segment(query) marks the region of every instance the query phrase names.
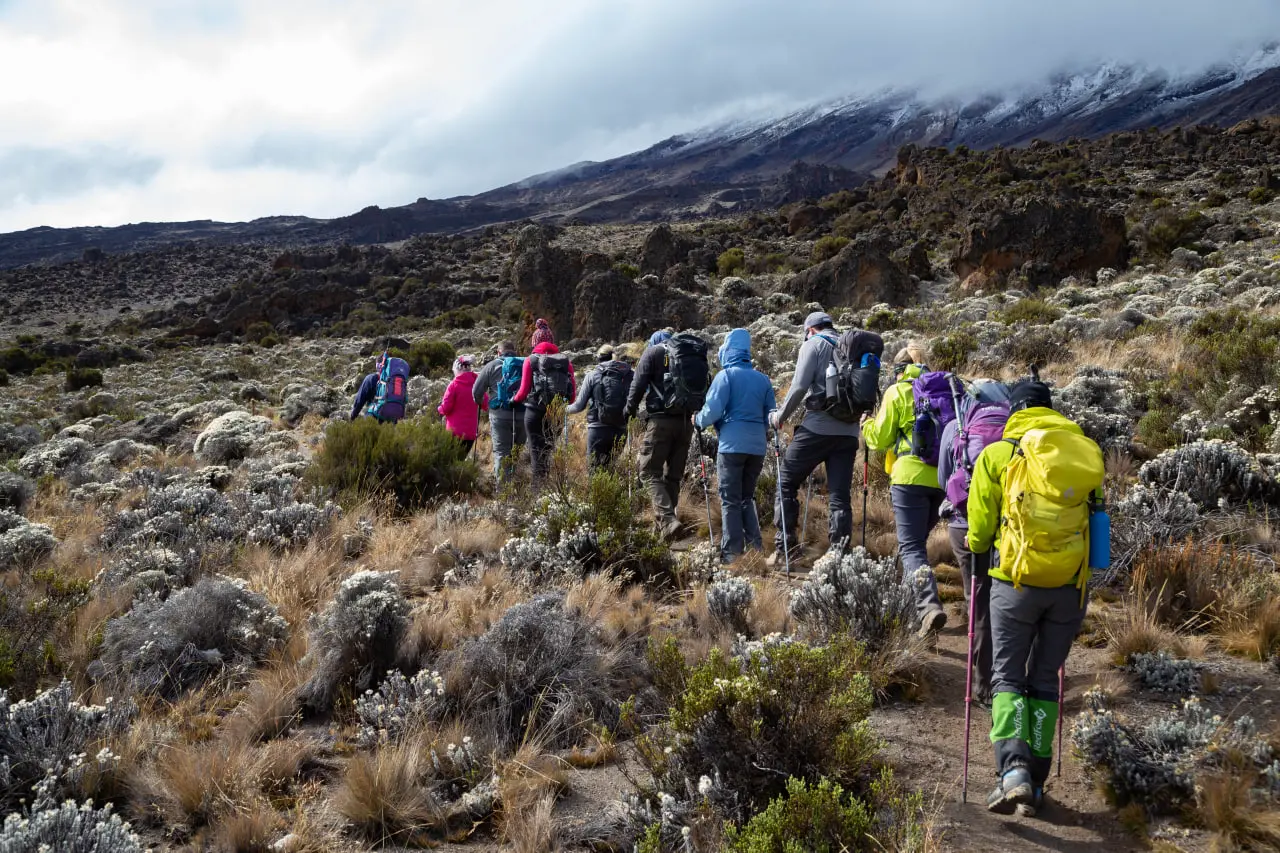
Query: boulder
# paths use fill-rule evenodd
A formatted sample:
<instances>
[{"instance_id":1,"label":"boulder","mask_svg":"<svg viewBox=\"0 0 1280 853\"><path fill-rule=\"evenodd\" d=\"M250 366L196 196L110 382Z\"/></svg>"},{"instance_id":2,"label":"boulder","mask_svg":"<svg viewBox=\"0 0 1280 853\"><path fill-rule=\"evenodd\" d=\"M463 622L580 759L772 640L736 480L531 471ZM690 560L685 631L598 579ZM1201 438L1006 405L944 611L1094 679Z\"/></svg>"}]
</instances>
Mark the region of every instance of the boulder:
<instances>
[{"instance_id":1,"label":"boulder","mask_svg":"<svg viewBox=\"0 0 1280 853\"><path fill-rule=\"evenodd\" d=\"M834 257L797 274L785 283L782 290L805 302L818 302L828 310L839 307L866 309L878 303L900 306L905 305L914 295L916 288L907 272L892 257L894 245L889 233L883 228L860 234Z\"/></svg>"},{"instance_id":2,"label":"boulder","mask_svg":"<svg viewBox=\"0 0 1280 853\"><path fill-rule=\"evenodd\" d=\"M642 273L662 275L671 267L687 259L689 252L697 247L697 241L673 231L666 223L657 226L647 235L642 246L640 268Z\"/></svg>"},{"instance_id":3,"label":"boulder","mask_svg":"<svg viewBox=\"0 0 1280 853\"><path fill-rule=\"evenodd\" d=\"M555 232L540 225L528 225L521 229L516 239L512 260L502 275L502 285L514 289L519 295L526 309L535 316L547 319L557 337L564 340L572 339L575 312L574 293L583 271L582 253L550 245Z\"/></svg>"},{"instance_id":4,"label":"boulder","mask_svg":"<svg viewBox=\"0 0 1280 853\"><path fill-rule=\"evenodd\" d=\"M615 341L648 336L653 330L666 327L691 328L701 324L696 301L685 294L670 289L655 275L647 275L633 281L613 270L588 276L577 287L575 297L576 309L573 322L573 338Z\"/></svg>"},{"instance_id":5,"label":"boulder","mask_svg":"<svg viewBox=\"0 0 1280 853\"><path fill-rule=\"evenodd\" d=\"M805 204L793 211L788 219L787 228L790 235L802 234L811 230L826 221L827 211L823 208L814 204Z\"/></svg>"},{"instance_id":6,"label":"boulder","mask_svg":"<svg viewBox=\"0 0 1280 853\"><path fill-rule=\"evenodd\" d=\"M951 259L951 268L969 290L974 289L967 279L980 272L988 280L1003 281L1014 271L1027 276L1031 286L1049 286L1070 275L1091 277L1102 267L1125 269L1129 253L1124 217L1091 204L1057 198L1032 197L1020 199L1012 206L997 200L986 202L973 212L965 237Z\"/></svg>"},{"instance_id":7,"label":"boulder","mask_svg":"<svg viewBox=\"0 0 1280 853\"><path fill-rule=\"evenodd\" d=\"M233 410L215 418L196 438L194 449L197 459L205 463L220 464L238 461L250 455L257 441L267 433L271 425L267 418L253 415L244 410Z\"/></svg>"},{"instance_id":8,"label":"boulder","mask_svg":"<svg viewBox=\"0 0 1280 853\"><path fill-rule=\"evenodd\" d=\"M327 386L315 386L292 392L285 397L280 409L280 417L291 426L295 426L308 414L313 413L326 418L342 407L343 399L338 390Z\"/></svg>"}]
</instances>

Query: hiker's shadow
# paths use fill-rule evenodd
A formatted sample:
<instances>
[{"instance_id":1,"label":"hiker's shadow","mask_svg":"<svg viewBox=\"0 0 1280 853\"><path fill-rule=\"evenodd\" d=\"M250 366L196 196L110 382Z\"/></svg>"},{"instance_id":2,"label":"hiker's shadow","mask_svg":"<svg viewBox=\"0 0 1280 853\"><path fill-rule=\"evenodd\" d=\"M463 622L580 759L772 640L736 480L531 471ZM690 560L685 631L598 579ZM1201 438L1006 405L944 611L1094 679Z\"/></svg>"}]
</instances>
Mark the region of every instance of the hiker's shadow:
<instances>
[{"instance_id":1,"label":"hiker's shadow","mask_svg":"<svg viewBox=\"0 0 1280 853\"><path fill-rule=\"evenodd\" d=\"M1107 849L1111 843L1100 835L1088 840L1073 840L1061 838L1030 823L1019 820L1003 822L1003 827L1009 833L1029 845L1035 845L1042 849L1054 851L1058 853L1093 853L1100 849ZM1048 804L1036 822L1045 824L1051 827L1078 827L1084 829L1088 828L1081 819L1081 814L1056 802Z\"/></svg>"}]
</instances>

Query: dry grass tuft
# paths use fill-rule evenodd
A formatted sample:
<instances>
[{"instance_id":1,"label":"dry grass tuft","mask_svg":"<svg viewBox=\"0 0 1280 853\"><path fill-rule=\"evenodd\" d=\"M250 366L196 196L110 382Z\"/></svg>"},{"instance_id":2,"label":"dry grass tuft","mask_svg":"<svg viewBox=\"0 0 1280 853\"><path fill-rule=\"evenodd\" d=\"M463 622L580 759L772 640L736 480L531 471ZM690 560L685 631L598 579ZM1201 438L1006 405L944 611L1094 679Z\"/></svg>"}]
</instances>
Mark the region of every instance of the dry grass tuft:
<instances>
[{"instance_id":1,"label":"dry grass tuft","mask_svg":"<svg viewBox=\"0 0 1280 853\"><path fill-rule=\"evenodd\" d=\"M927 554L930 565L936 567L945 564L954 566L955 556L951 546L946 523L940 523L933 528L927 539Z\"/></svg>"},{"instance_id":2,"label":"dry grass tuft","mask_svg":"<svg viewBox=\"0 0 1280 853\"><path fill-rule=\"evenodd\" d=\"M1144 606L1140 595L1138 601L1132 601L1117 610L1110 611L1102 617L1103 629L1112 653L1113 665L1126 666L1134 655L1142 653L1168 652L1178 657L1185 657L1187 648L1184 639L1159 623L1152 612Z\"/></svg>"},{"instance_id":3,"label":"dry grass tuft","mask_svg":"<svg viewBox=\"0 0 1280 853\"><path fill-rule=\"evenodd\" d=\"M1280 849L1280 813L1257 803L1252 793L1257 780L1252 768L1236 767L1198 779L1197 808L1204 825L1215 833L1213 845L1216 850L1262 849L1267 850Z\"/></svg>"},{"instance_id":4,"label":"dry grass tuft","mask_svg":"<svg viewBox=\"0 0 1280 853\"><path fill-rule=\"evenodd\" d=\"M300 719L297 695L303 676L296 663L286 662L261 672L247 688L244 698L226 722L228 737L246 744L253 744L281 736Z\"/></svg>"},{"instance_id":5,"label":"dry grass tuft","mask_svg":"<svg viewBox=\"0 0 1280 853\"><path fill-rule=\"evenodd\" d=\"M1260 605L1251 613L1239 614L1229 619L1222 630L1222 644L1226 651L1258 661L1265 661L1280 651L1280 601L1273 600Z\"/></svg>"},{"instance_id":6,"label":"dry grass tuft","mask_svg":"<svg viewBox=\"0 0 1280 853\"><path fill-rule=\"evenodd\" d=\"M783 583L766 579L755 583L756 595L747 613L747 623L755 637L763 637L773 633L789 634L793 628L790 610L791 588Z\"/></svg>"},{"instance_id":7,"label":"dry grass tuft","mask_svg":"<svg viewBox=\"0 0 1280 853\"><path fill-rule=\"evenodd\" d=\"M221 815L228 814L249 804L255 788L256 770L252 751L243 745L215 742L209 744L173 746L161 752L156 761L155 768L167 809L176 820L188 822L194 826L207 825Z\"/></svg>"},{"instance_id":8,"label":"dry grass tuft","mask_svg":"<svg viewBox=\"0 0 1280 853\"><path fill-rule=\"evenodd\" d=\"M225 817L218 824L214 849L223 853L272 853L274 837L283 824L282 817L266 803L258 799L243 808L238 809Z\"/></svg>"},{"instance_id":9,"label":"dry grass tuft","mask_svg":"<svg viewBox=\"0 0 1280 853\"><path fill-rule=\"evenodd\" d=\"M515 850L529 853L559 849L558 837L552 818L555 799L568 789L568 763L543 751L537 743L523 744L513 757L498 768L500 809L497 815L497 824L501 838Z\"/></svg>"},{"instance_id":10,"label":"dry grass tuft","mask_svg":"<svg viewBox=\"0 0 1280 853\"><path fill-rule=\"evenodd\" d=\"M352 756L347 764L342 784L334 798L333 805L351 824L355 832L375 843L412 843L430 828L440 824L445 815L439 802L423 784L431 771L428 744L417 738L409 738L403 742L385 746L373 752L361 752Z\"/></svg>"}]
</instances>

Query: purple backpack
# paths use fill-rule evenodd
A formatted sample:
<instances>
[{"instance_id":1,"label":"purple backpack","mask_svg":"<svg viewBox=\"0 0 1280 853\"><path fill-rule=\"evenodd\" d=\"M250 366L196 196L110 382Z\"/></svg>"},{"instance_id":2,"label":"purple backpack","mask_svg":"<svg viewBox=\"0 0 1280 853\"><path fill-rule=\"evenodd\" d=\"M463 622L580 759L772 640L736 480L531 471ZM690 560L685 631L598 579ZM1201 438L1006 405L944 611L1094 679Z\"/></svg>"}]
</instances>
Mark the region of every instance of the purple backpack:
<instances>
[{"instance_id":1,"label":"purple backpack","mask_svg":"<svg viewBox=\"0 0 1280 853\"><path fill-rule=\"evenodd\" d=\"M946 484L946 497L956 509L964 513L975 463L985 447L1002 440L1005 426L1010 414L1008 402L995 403L977 403L969 411L956 436L950 451L955 467Z\"/></svg>"},{"instance_id":2,"label":"purple backpack","mask_svg":"<svg viewBox=\"0 0 1280 853\"><path fill-rule=\"evenodd\" d=\"M942 433L947 424L956 419L955 398L952 386L953 376L948 372L937 371L923 374L913 382L914 416L911 439L911 453L930 466L937 466L940 454Z\"/></svg>"}]
</instances>

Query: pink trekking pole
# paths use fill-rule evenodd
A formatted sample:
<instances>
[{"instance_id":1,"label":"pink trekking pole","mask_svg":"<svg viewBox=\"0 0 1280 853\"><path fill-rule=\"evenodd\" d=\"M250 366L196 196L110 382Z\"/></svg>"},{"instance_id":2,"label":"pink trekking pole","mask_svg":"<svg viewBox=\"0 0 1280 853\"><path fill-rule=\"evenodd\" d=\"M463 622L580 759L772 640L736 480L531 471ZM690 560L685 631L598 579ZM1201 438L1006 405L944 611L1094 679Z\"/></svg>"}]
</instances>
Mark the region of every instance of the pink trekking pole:
<instances>
[{"instance_id":1,"label":"pink trekking pole","mask_svg":"<svg viewBox=\"0 0 1280 853\"><path fill-rule=\"evenodd\" d=\"M1062 752L1064 721L1063 708L1065 689L1065 662L1059 672L1058 718L1058 724L1057 763L1056 774L1060 779L1062 771Z\"/></svg>"},{"instance_id":2,"label":"pink trekking pole","mask_svg":"<svg viewBox=\"0 0 1280 853\"><path fill-rule=\"evenodd\" d=\"M971 578L969 599L968 642L966 674L965 717L965 733L963 753L962 792L962 803L967 803L967 781L968 777L972 696L972 686L975 632L977 575L976 574L976 555L970 553Z\"/></svg>"}]
</instances>

